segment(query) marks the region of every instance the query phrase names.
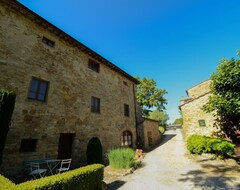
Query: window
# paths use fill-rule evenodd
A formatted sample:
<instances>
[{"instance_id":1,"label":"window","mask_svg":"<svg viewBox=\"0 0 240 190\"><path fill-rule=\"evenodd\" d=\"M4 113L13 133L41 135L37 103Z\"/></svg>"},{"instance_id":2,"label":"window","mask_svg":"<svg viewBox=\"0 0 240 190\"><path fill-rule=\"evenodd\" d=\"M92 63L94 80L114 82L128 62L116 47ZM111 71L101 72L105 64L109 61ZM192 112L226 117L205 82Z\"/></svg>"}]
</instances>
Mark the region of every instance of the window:
<instances>
[{"instance_id":1,"label":"window","mask_svg":"<svg viewBox=\"0 0 240 190\"><path fill-rule=\"evenodd\" d=\"M91 97L91 112L100 113L100 99L95 97Z\"/></svg>"},{"instance_id":2,"label":"window","mask_svg":"<svg viewBox=\"0 0 240 190\"><path fill-rule=\"evenodd\" d=\"M132 135L130 131L124 131L122 134L122 146L125 146L132 147Z\"/></svg>"},{"instance_id":3,"label":"window","mask_svg":"<svg viewBox=\"0 0 240 190\"><path fill-rule=\"evenodd\" d=\"M29 100L30 99L42 101L46 101L47 94L49 82L39 79L35 78L32 78L30 85L28 96Z\"/></svg>"},{"instance_id":4,"label":"window","mask_svg":"<svg viewBox=\"0 0 240 190\"><path fill-rule=\"evenodd\" d=\"M123 84L126 86L128 86L128 83L125 81L123 81Z\"/></svg>"},{"instance_id":5,"label":"window","mask_svg":"<svg viewBox=\"0 0 240 190\"><path fill-rule=\"evenodd\" d=\"M205 126L206 126L206 124L205 120L199 120L198 123L199 121L199 126L202 126L200 127Z\"/></svg>"},{"instance_id":6,"label":"window","mask_svg":"<svg viewBox=\"0 0 240 190\"><path fill-rule=\"evenodd\" d=\"M100 69L99 63L96 62L90 59L89 58L88 67L89 68L94 71L99 73L99 67Z\"/></svg>"},{"instance_id":7,"label":"window","mask_svg":"<svg viewBox=\"0 0 240 190\"><path fill-rule=\"evenodd\" d=\"M21 142L20 148L20 152L35 152L36 150L37 139L22 139Z\"/></svg>"},{"instance_id":8,"label":"window","mask_svg":"<svg viewBox=\"0 0 240 190\"><path fill-rule=\"evenodd\" d=\"M50 47L54 47L55 43L55 42L45 37L42 38L42 43L43 43L48 46Z\"/></svg>"},{"instance_id":9,"label":"window","mask_svg":"<svg viewBox=\"0 0 240 190\"><path fill-rule=\"evenodd\" d=\"M124 105L124 114L125 116L129 116L130 115L129 112L129 105L125 104Z\"/></svg>"}]
</instances>

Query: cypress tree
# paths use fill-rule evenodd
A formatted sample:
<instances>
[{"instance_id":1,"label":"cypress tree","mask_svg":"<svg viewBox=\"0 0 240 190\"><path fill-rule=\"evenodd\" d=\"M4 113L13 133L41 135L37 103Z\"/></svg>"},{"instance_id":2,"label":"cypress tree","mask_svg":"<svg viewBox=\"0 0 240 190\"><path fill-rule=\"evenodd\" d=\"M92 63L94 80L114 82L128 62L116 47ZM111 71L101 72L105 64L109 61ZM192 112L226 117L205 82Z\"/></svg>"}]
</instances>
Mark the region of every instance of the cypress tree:
<instances>
[{"instance_id":1,"label":"cypress tree","mask_svg":"<svg viewBox=\"0 0 240 190\"><path fill-rule=\"evenodd\" d=\"M8 130L9 132L9 127L11 120L11 119L15 104L16 95L14 92L10 92L2 90L1 92L0 90L0 165L2 164L2 160L3 152L6 142L7 136Z\"/></svg>"}]
</instances>

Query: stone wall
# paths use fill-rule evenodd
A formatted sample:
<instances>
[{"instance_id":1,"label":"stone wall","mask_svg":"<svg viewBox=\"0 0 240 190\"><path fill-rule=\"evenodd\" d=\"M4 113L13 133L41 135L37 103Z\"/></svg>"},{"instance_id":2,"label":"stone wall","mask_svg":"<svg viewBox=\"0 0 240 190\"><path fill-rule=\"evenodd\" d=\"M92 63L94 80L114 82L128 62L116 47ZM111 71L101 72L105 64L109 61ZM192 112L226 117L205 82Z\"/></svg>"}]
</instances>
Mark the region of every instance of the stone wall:
<instances>
[{"instance_id":1,"label":"stone wall","mask_svg":"<svg viewBox=\"0 0 240 190\"><path fill-rule=\"evenodd\" d=\"M136 104L136 112L137 120L136 118L137 122L137 133L138 137L137 148L142 149L144 148L144 129L143 125L144 119L142 116L142 110L141 106L137 103Z\"/></svg>"},{"instance_id":2,"label":"stone wall","mask_svg":"<svg viewBox=\"0 0 240 190\"><path fill-rule=\"evenodd\" d=\"M144 139L144 149L148 149L158 144L159 144L161 136L161 135L158 128L159 126L159 122L157 121L145 118L144 122L143 123Z\"/></svg>"},{"instance_id":3,"label":"stone wall","mask_svg":"<svg viewBox=\"0 0 240 190\"><path fill-rule=\"evenodd\" d=\"M14 90L17 95L15 107L4 153L2 167L15 170L20 169L24 160L48 157L56 158L58 154L58 145L60 133L70 133L75 135L73 143L72 155L73 165L78 166L85 162L86 158L86 150L88 142L92 137L98 137L102 144L104 152L113 147L121 146L121 136L123 131L128 130L133 134L133 147L136 147L135 94L135 82L127 78L89 55L83 52L78 48L67 43L62 36L61 38L38 24L34 23L24 16L18 11L14 10L3 3L0 3L0 89ZM27 98L29 89L30 82L32 77L36 77L50 82L46 102L35 101ZM19 152L21 140L26 138L37 139L36 151L27 153ZM100 98L101 104L100 113L92 113L90 109L91 96ZM88 59L93 59L100 64L100 73L95 72L88 68ZM50 47L41 42L43 35L55 42L54 47ZM128 104L129 108L130 116L124 116L124 104Z\"/></svg>"},{"instance_id":4,"label":"stone wall","mask_svg":"<svg viewBox=\"0 0 240 190\"><path fill-rule=\"evenodd\" d=\"M189 135L194 134L211 135L213 131L217 131L216 130L213 126L214 120L214 118L212 114L206 113L202 110L202 106L207 103L208 99L211 94L209 93L210 91L210 80L208 80L188 90L188 94L189 96L188 98L181 101L183 103L180 106L182 112L183 120L183 131L184 137L188 137ZM206 125L204 126L200 126L199 123L200 120L204 120Z\"/></svg>"},{"instance_id":5,"label":"stone wall","mask_svg":"<svg viewBox=\"0 0 240 190\"><path fill-rule=\"evenodd\" d=\"M211 80L207 80L187 90L188 97L191 98L195 98L207 93L210 92L210 88Z\"/></svg>"}]
</instances>

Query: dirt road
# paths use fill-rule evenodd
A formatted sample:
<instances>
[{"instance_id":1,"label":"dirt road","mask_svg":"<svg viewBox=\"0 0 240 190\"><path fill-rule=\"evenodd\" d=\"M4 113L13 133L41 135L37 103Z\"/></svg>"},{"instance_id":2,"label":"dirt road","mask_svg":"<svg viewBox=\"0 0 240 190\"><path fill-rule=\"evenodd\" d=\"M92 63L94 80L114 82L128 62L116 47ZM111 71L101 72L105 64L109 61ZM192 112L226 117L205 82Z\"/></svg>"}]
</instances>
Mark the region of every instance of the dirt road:
<instances>
[{"instance_id":1,"label":"dirt road","mask_svg":"<svg viewBox=\"0 0 240 190\"><path fill-rule=\"evenodd\" d=\"M207 190L240 190L240 166L236 164L236 162L232 160L225 161L212 159L212 157L208 155L193 157L190 158L185 148L181 133L181 129L171 129L166 132L166 137L159 147L147 154L142 164L141 168L138 169L132 174L116 180L108 185L108 189L133 190L196 190L200 189Z\"/></svg>"}]
</instances>

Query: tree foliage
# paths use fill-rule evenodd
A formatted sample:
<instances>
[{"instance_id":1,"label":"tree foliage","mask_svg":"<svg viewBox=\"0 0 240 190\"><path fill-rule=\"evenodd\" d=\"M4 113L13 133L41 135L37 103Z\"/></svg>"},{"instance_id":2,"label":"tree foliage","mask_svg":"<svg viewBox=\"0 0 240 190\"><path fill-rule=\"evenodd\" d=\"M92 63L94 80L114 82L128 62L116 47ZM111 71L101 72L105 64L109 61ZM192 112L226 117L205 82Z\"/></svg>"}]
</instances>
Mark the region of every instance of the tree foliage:
<instances>
[{"instance_id":1,"label":"tree foliage","mask_svg":"<svg viewBox=\"0 0 240 190\"><path fill-rule=\"evenodd\" d=\"M175 125L182 125L183 123L183 119L182 118L179 118L175 119L176 120L172 123Z\"/></svg>"},{"instance_id":2,"label":"tree foliage","mask_svg":"<svg viewBox=\"0 0 240 190\"><path fill-rule=\"evenodd\" d=\"M3 91L0 91L0 166L2 162L3 151L5 146L8 130L9 132L9 127L12 115L15 105L16 94L12 92L5 91L1 90Z\"/></svg>"},{"instance_id":3,"label":"tree foliage","mask_svg":"<svg viewBox=\"0 0 240 190\"><path fill-rule=\"evenodd\" d=\"M208 113L213 113L216 118L215 120L215 124L220 130L222 132L234 142L240 144L239 132L240 128L240 60L234 59L229 60L223 59L220 63L218 67L216 72L212 74L211 79L212 79L211 90L212 96L210 96L207 104L202 108Z\"/></svg>"},{"instance_id":4,"label":"tree foliage","mask_svg":"<svg viewBox=\"0 0 240 190\"><path fill-rule=\"evenodd\" d=\"M163 111L165 108L165 104L167 104L167 100L164 97L164 96L167 92L166 90L157 88L156 83L151 77L150 79L143 77L145 78L140 79L138 76L137 79L141 82L137 87L137 100L139 104L142 108L143 113L142 114L147 117L149 115L150 109L155 108L159 111Z\"/></svg>"},{"instance_id":5,"label":"tree foliage","mask_svg":"<svg viewBox=\"0 0 240 190\"><path fill-rule=\"evenodd\" d=\"M165 127L167 124L167 120L168 122L169 118L168 114L164 111L155 110L149 113L149 117L147 118L159 121L159 125Z\"/></svg>"}]
</instances>

